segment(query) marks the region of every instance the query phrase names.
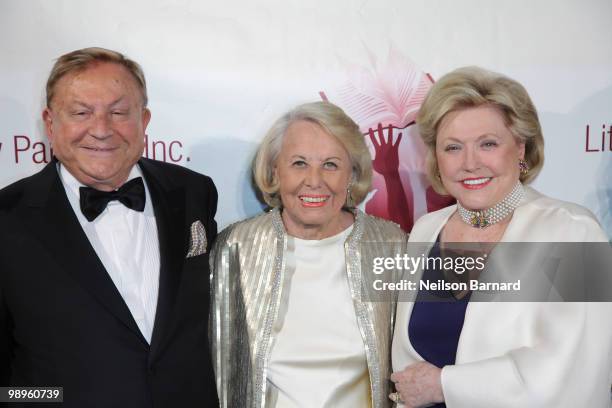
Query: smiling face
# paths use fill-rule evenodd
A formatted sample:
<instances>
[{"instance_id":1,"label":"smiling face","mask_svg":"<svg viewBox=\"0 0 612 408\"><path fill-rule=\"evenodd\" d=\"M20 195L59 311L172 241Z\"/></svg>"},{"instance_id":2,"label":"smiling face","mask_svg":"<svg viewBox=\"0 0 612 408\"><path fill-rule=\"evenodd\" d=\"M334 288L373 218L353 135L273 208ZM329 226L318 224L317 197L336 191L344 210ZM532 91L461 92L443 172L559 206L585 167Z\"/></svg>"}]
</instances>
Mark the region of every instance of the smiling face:
<instances>
[{"instance_id":1,"label":"smiling face","mask_svg":"<svg viewBox=\"0 0 612 408\"><path fill-rule=\"evenodd\" d=\"M80 72L68 73L57 82L53 99L49 107L42 113L48 136L53 148L54 154L66 169L82 183L100 190L110 191L121 186L126 180L133 166L143 154L145 130L150 118L150 113L143 105L142 95L136 81L124 67L118 64L102 62L93 65Z\"/></svg>"},{"instance_id":2,"label":"smiling face","mask_svg":"<svg viewBox=\"0 0 612 408\"><path fill-rule=\"evenodd\" d=\"M320 239L337 234L352 224L352 215L341 210L347 199L347 188L352 176L352 167L348 152L338 140L317 124L306 121L297 121L288 127L282 142L281 149L274 168L274 174L279 183L279 192L283 206L282 219L289 234L303 239Z\"/></svg>"},{"instance_id":3,"label":"smiling face","mask_svg":"<svg viewBox=\"0 0 612 408\"><path fill-rule=\"evenodd\" d=\"M437 133L436 146L436 155L442 183L449 194L455 198L466 208L475 210L489 208L503 200L511 191L519 179L520 173L518 163L524 156L525 145L512 135L504 122L504 118L497 109L491 106L484 105L473 108L466 108L448 113L441 122Z\"/></svg>"}]
</instances>

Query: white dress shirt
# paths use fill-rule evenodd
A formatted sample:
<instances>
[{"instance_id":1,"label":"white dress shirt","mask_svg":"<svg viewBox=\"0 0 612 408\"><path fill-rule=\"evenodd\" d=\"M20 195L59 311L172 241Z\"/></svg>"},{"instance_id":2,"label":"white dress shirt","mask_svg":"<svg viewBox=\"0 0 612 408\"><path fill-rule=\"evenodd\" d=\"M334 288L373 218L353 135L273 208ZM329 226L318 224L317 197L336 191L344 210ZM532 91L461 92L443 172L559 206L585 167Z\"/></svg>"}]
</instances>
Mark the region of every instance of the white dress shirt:
<instances>
[{"instance_id":1,"label":"white dress shirt","mask_svg":"<svg viewBox=\"0 0 612 408\"><path fill-rule=\"evenodd\" d=\"M146 204L143 212L134 211L126 207L118 201L111 201L103 212L92 222L87 221L80 208L80 195L79 188L84 186L64 167L58 164L60 177L63 184L69 201L89 241L129 309L138 327L146 340L150 343L154 324L158 296L160 260L158 235L156 221L147 184L143 176L146 198ZM127 181L142 176L140 168L136 164L132 169Z\"/></svg>"},{"instance_id":2,"label":"white dress shirt","mask_svg":"<svg viewBox=\"0 0 612 408\"><path fill-rule=\"evenodd\" d=\"M276 402L272 401L267 405L277 408L369 407L370 401L370 385L364 343L358 326L347 278L344 243L352 228L352 226L339 234L322 240L303 240L289 236L287 261L294 264L288 270L286 287L288 292L285 316L277 321L282 325L272 348L267 376L269 386L278 389Z\"/></svg>"}]
</instances>

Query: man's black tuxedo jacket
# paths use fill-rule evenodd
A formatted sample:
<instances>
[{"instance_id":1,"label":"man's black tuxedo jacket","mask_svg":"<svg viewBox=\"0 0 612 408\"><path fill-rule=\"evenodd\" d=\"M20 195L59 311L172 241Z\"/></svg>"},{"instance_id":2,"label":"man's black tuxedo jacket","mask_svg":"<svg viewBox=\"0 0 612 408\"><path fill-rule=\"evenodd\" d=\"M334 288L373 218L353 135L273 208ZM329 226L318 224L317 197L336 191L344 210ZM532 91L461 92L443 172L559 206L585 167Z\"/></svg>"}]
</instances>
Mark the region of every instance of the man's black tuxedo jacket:
<instances>
[{"instance_id":1,"label":"man's black tuxedo jacket","mask_svg":"<svg viewBox=\"0 0 612 408\"><path fill-rule=\"evenodd\" d=\"M85 235L66 196L54 161L34 175L0 190L0 386L64 386L64 407L131 407L213 407L218 405L208 343L209 279L208 253L188 258L191 224L199 219L207 230L208 250L217 233L214 217L217 203L217 192L211 179L181 167L142 158L139 162L152 198L160 245L160 276L158 302L151 345L142 336L129 310Z\"/></svg>"}]
</instances>

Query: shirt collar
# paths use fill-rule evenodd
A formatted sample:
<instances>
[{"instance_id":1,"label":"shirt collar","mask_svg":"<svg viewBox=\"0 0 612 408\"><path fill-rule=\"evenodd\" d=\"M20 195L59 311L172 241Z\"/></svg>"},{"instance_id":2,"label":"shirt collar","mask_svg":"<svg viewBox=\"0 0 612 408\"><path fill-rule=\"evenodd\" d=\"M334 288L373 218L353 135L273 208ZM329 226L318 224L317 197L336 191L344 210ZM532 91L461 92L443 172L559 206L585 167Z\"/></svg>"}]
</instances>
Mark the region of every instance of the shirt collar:
<instances>
[{"instance_id":1,"label":"shirt collar","mask_svg":"<svg viewBox=\"0 0 612 408\"><path fill-rule=\"evenodd\" d=\"M80 197L80 187L85 187L87 186L76 179L72 173L64 166L58 161L57 165L58 167L58 172L63 183L65 187L71 191L76 197ZM143 177L142 171L138 165L134 165L131 170L126 182L138 177Z\"/></svg>"}]
</instances>

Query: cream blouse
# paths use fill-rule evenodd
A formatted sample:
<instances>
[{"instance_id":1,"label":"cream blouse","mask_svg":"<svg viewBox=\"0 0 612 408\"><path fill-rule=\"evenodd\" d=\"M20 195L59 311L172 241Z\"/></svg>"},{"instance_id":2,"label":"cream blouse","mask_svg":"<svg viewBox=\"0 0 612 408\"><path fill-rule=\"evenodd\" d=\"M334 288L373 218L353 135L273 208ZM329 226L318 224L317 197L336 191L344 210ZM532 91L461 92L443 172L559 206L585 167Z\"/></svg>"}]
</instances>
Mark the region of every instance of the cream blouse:
<instances>
[{"instance_id":1,"label":"cream blouse","mask_svg":"<svg viewBox=\"0 0 612 408\"><path fill-rule=\"evenodd\" d=\"M370 403L370 386L364 344L358 326L347 280L344 243L351 231L352 226L337 235L320 240L304 240L289 236L287 260L288 264L285 293L284 316L280 315L275 328L277 334L272 348L268 369L268 387L276 389L277 401L268 401L267 406L281 408L308 407L368 407Z\"/></svg>"}]
</instances>

